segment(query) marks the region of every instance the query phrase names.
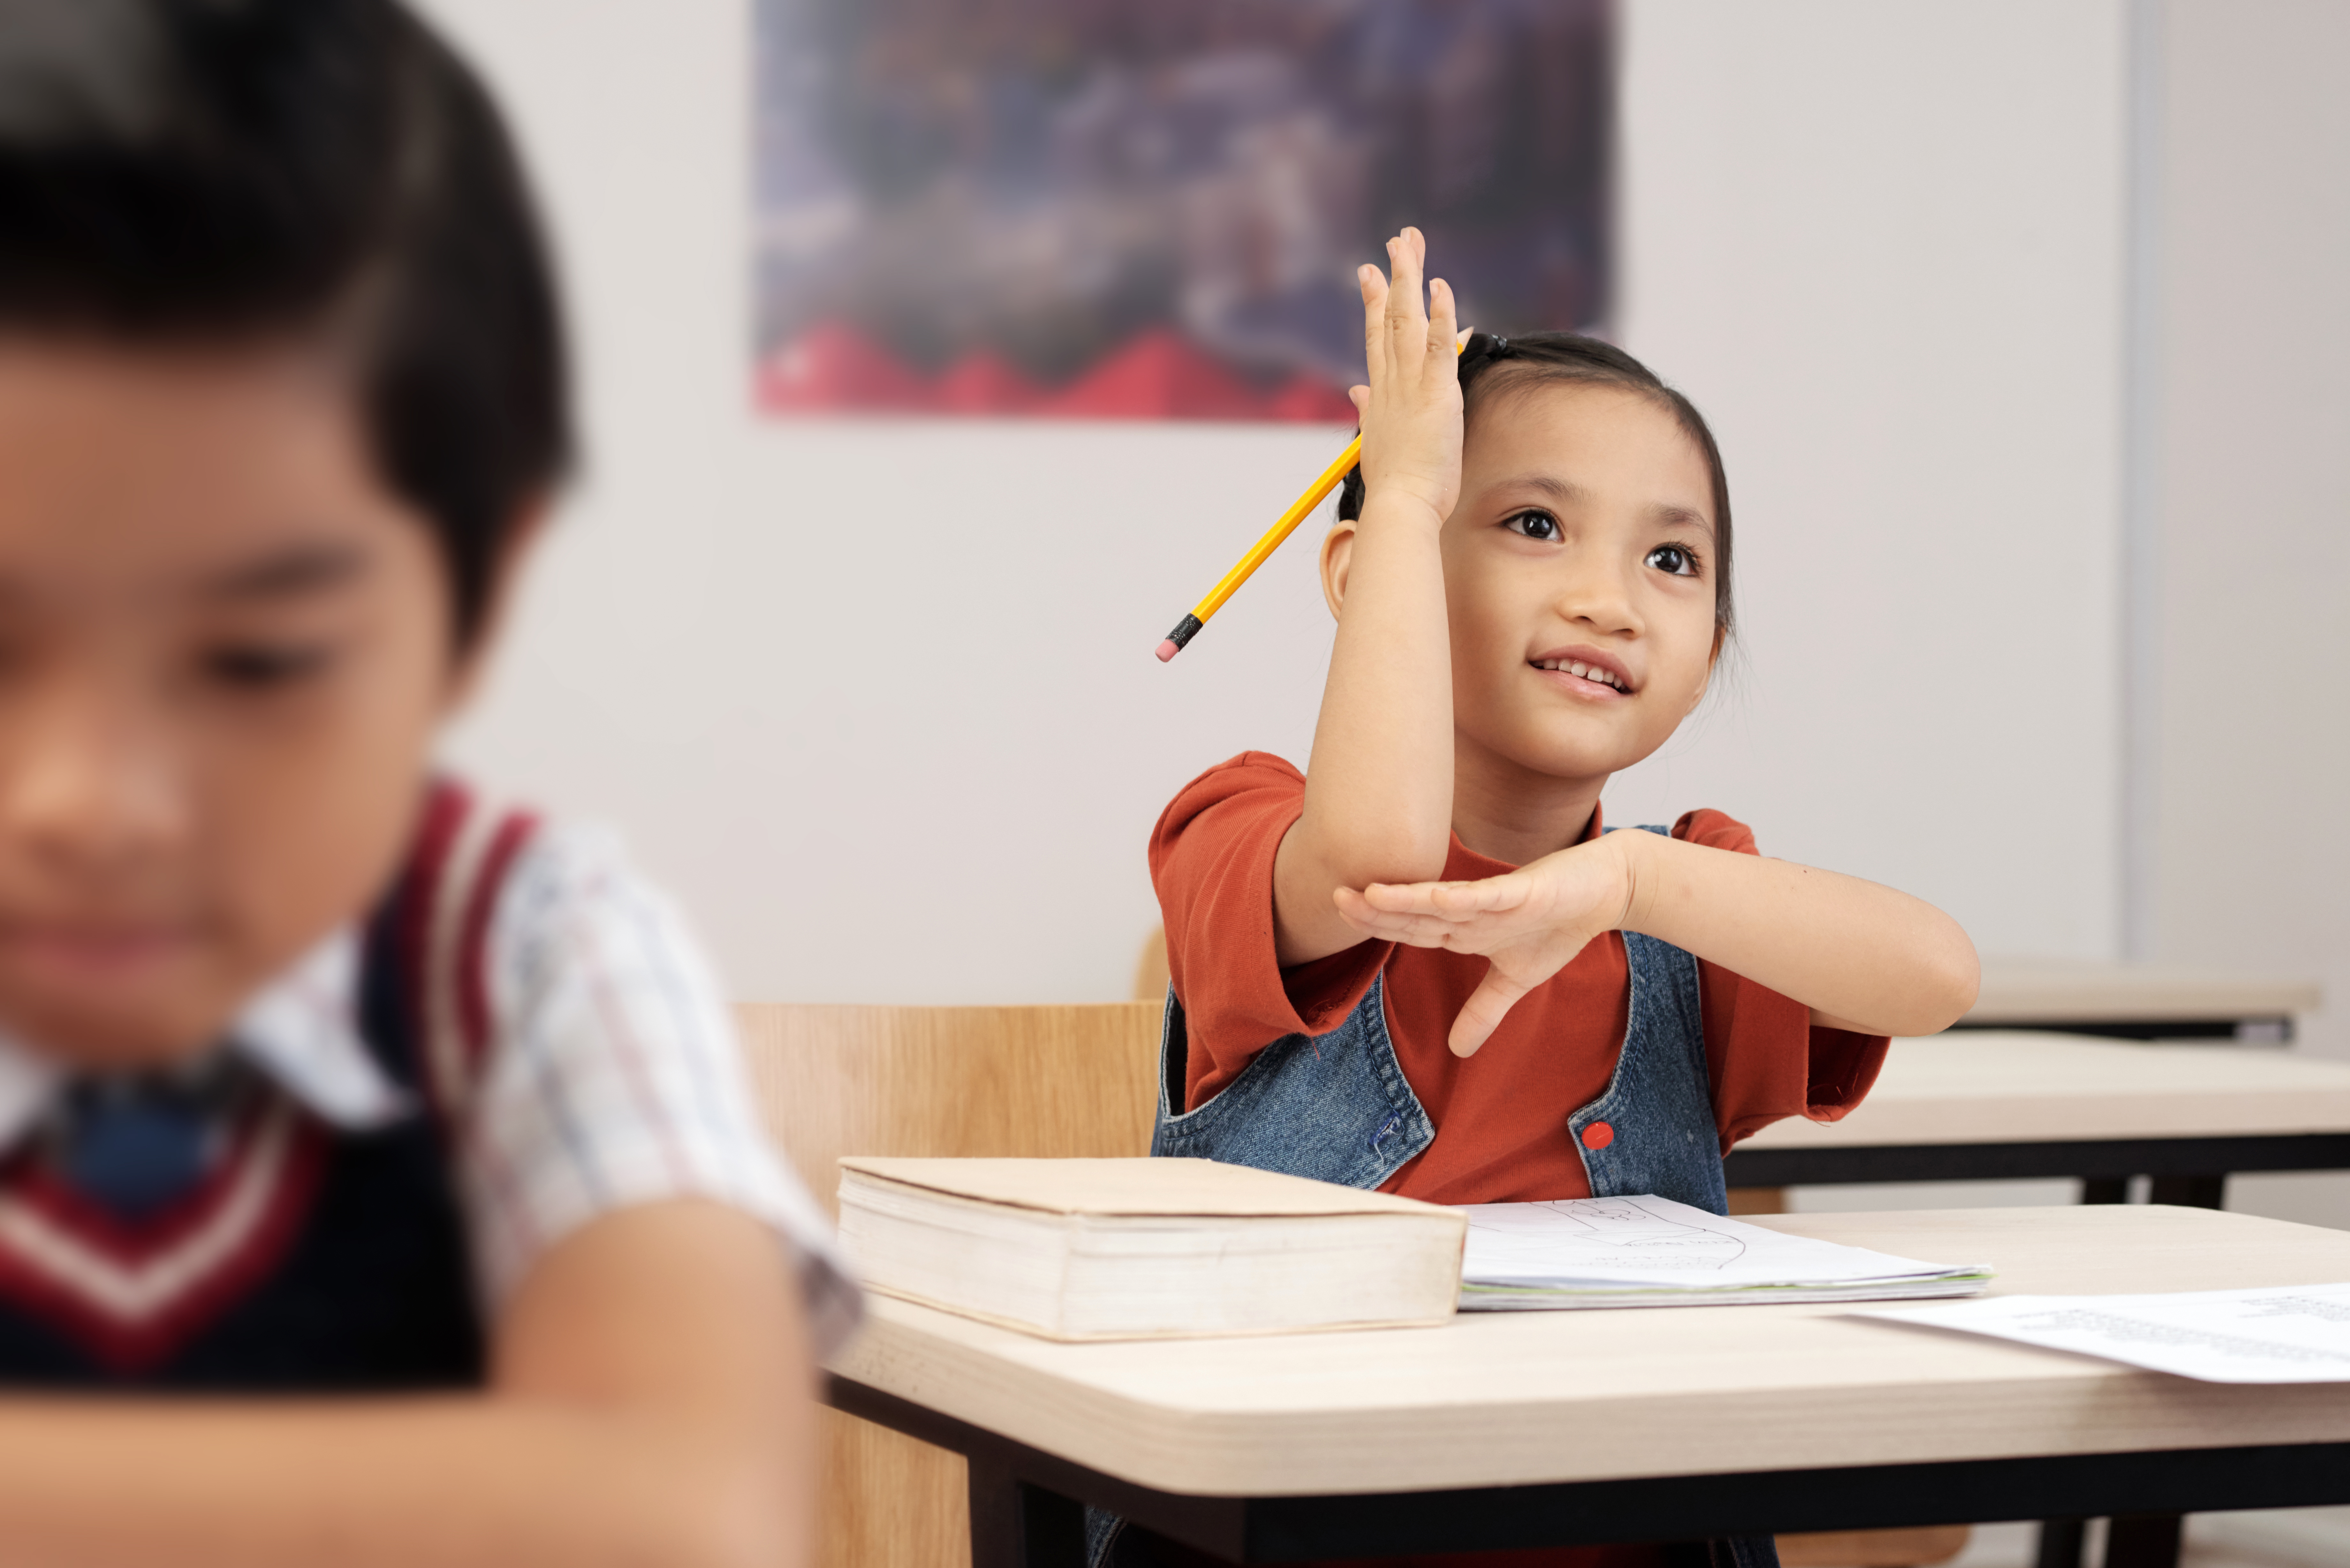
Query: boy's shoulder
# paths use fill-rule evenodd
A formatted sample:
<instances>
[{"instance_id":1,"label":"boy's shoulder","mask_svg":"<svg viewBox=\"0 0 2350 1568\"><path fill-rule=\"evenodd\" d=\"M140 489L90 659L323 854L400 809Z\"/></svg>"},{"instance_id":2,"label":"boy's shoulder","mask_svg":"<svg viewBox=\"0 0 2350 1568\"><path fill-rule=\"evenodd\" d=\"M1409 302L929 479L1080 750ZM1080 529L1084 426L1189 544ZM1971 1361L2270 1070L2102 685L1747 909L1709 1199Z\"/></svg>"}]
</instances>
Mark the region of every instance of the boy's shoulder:
<instances>
[{"instance_id":1,"label":"boy's shoulder","mask_svg":"<svg viewBox=\"0 0 2350 1568\"><path fill-rule=\"evenodd\" d=\"M560 815L457 776L442 774L432 780L386 913L413 928L413 940L423 947L463 950L536 934L596 912L621 908L641 899L668 904L637 870L618 831L592 818Z\"/></svg>"},{"instance_id":2,"label":"boy's shoulder","mask_svg":"<svg viewBox=\"0 0 2350 1568\"><path fill-rule=\"evenodd\" d=\"M440 1057L436 1096L453 1130L477 1271L491 1300L501 1301L549 1245L604 1212L664 1198L704 1198L757 1217L791 1244L824 1334L835 1339L856 1316L857 1294L831 1251L828 1222L779 1158L757 1115L725 991L677 907L633 867L619 834L596 821L551 815L453 778L435 781L416 836L405 895L434 911L423 946L426 1054Z\"/></svg>"},{"instance_id":3,"label":"boy's shoulder","mask_svg":"<svg viewBox=\"0 0 2350 1568\"><path fill-rule=\"evenodd\" d=\"M635 867L620 833L595 819L558 815L446 774L432 780L400 877L382 913L436 1023L454 1024L474 1059L484 1060L550 988L566 981L594 986L608 999L650 985L671 998L691 996L700 1011L723 1010L720 987L678 908Z\"/></svg>"},{"instance_id":4,"label":"boy's shoulder","mask_svg":"<svg viewBox=\"0 0 2350 1568\"><path fill-rule=\"evenodd\" d=\"M374 952L395 966L400 987L409 994L432 1097L453 1115L468 1106L516 1019L518 996L575 955L592 961L610 944L596 940L592 927L652 893L635 877L617 835L593 822L565 820L461 777L442 774L430 780L396 880L376 912Z\"/></svg>"}]
</instances>

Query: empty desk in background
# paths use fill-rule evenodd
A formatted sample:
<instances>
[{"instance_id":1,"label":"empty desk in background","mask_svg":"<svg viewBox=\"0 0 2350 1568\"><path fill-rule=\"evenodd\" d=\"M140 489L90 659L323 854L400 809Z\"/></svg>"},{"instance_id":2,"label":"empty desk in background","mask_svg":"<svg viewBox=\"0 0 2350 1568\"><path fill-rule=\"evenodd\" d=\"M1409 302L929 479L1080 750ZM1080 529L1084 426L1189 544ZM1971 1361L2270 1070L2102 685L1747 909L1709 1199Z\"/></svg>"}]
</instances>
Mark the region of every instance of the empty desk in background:
<instances>
[{"instance_id":1,"label":"empty desk in background","mask_svg":"<svg viewBox=\"0 0 2350 1568\"><path fill-rule=\"evenodd\" d=\"M2156 1200L2218 1207L2227 1175L2239 1172L2350 1168L2350 1064L2254 1048L2126 1043L2046 1033L1957 1031L1893 1043L1878 1082L1860 1106L1839 1123L1782 1120L1738 1146L1726 1163L1733 1187L2070 1177L2102 1185L2111 1199L2130 1176L2152 1177Z\"/></svg>"},{"instance_id":2,"label":"empty desk in background","mask_svg":"<svg viewBox=\"0 0 2350 1568\"><path fill-rule=\"evenodd\" d=\"M1987 1339L1842 1319L1849 1306L1805 1305L1466 1314L1443 1327L1212 1340L1061 1345L903 1303L877 1298L867 1330L828 1364L827 1397L837 1407L968 1457L975 1568L1074 1568L1082 1562L1079 1503L1095 1502L1221 1560L1246 1563L2043 1518L2134 1515L2350 1502L2350 1387L2211 1386ZM1937 1261L1992 1262L1998 1293L2108 1293L2310 1283L2350 1279L2350 1234L2225 1213L2126 1206L1769 1216L1771 1228Z\"/></svg>"},{"instance_id":3,"label":"empty desk in background","mask_svg":"<svg viewBox=\"0 0 2350 1568\"><path fill-rule=\"evenodd\" d=\"M2246 1041L2282 1042L2292 1038L2294 1019L2321 1004L2321 988L2312 981L2224 971L2150 964L1988 957L1982 960L1981 987L1976 1004L1956 1028L2047 1030L2141 1040L2234 1038Z\"/></svg>"}]
</instances>

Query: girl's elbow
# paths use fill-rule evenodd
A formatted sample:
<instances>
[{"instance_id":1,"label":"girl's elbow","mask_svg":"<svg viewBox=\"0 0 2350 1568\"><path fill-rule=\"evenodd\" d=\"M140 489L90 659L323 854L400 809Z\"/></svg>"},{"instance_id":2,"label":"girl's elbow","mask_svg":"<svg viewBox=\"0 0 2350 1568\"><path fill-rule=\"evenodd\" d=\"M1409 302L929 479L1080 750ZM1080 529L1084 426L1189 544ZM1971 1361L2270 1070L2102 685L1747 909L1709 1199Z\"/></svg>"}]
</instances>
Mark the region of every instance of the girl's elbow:
<instances>
[{"instance_id":1,"label":"girl's elbow","mask_svg":"<svg viewBox=\"0 0 2350 1568\"><path fill-rule=\"evenodd\" d=\"M1442 877L1449 855L1449 833L1440 840L1409 834L1363 834L1334 846L1325 858L1334 885L1359 889L1374 884L1406 885L1437 880Z\"/></svg>"},{"instance_id":2,"label":"girl's elbow","mask_svg":"<svg viewBox=\"0 0 2350 1568\"><path fill-rule=\"evenodd\" d=\"M1928 957L1927 983L1920 991L1930 1000L1925 1007L1929 1026L1916 1032L1921 1033L1939 1033L1959 1022L1974 1007L1979 996L1981 975L1980 959L1970 939L1952 921L1946 935Z\"/></svg>"}]
</instances>

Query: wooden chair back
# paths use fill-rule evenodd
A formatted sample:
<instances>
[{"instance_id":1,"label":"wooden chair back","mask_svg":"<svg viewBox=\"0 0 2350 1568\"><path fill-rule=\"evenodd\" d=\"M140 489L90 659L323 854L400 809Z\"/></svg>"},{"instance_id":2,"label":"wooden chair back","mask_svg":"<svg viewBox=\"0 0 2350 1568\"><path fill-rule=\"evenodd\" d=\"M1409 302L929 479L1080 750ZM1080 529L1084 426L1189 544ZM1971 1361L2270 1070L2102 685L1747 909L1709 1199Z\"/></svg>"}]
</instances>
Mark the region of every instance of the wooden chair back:
<instances>
[{"instance_id":1,"label":"wooden chair back","mask_svg":"<svg viewBox=\"0 0 2350 1568\"><path fill-rule=\"evenodd\" d=\"M1136 1001L1162 1003L1170 983L1170 968L1164 927L1154 927L1147 937L1138 961L1131 995Z\"/></svg>"},{"instance_id":2,"label":"wooden chair back","mask_svg":"<svg viewBox=\"0 0 2350 1568\"><path fill-rule=\"evenodd\" d=\"M735 1009L753 1087L768 1127L813 1192L837 1215L837 1158L849 1154L935 1157L1139 1157L1147 1154L1155 1111L1159 1005L1132 1002L1094 1006L919 1007L741 1004ZM829 1568L966 1568L971 1561L966 1471L962 1458L827 1408L825 1415L824 1534L818 1561Z\"/></svg>"}]
</instances>

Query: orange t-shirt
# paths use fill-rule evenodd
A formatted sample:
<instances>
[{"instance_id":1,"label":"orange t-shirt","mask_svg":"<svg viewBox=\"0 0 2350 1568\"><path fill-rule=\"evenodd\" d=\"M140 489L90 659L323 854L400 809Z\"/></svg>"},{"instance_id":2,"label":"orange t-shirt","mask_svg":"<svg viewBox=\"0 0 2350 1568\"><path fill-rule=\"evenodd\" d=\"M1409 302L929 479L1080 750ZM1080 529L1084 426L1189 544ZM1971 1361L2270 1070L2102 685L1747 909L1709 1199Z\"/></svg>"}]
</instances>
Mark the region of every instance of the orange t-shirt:
<instances>
[{"instance_id":1,"label":"orange t-shirt","mask_svg":"<svg viewBox=\"0 0 2350 1568\"><path fill-rule=\"evenodd\" d=\"M1607 931L1550 980L1520 1000L1474 1057L1456 1058L1446 1044L1451 1023L1486 971L1483 957L1372 941L1284 971L1276 960L1272 913L1274 852L1303 808L1304 775L1280 757L1248 752L1193 779L1162 814L1150 843L1150 867L1164 917L1171 981L1185 1009L1190 1046L1186 1108L1197 1108L1239 1075L1261 1049L1289 1033L1326 1033L1347 1016L1383 970L1389 1031L1404 1075L1437 1128L1432 1143L1384 1184L1384 1189L1448 1205L1588 1196L1588 1179L1565 1123L1571 1113L1606 1090L1627 1028L1627 970L1622 935ZM1719 966L1700 961L1700 1002L1712 1096L1721 1148L1786 1116L1836 1120L1861 1100L1882 1066L1887 1040L1811 1025L1805 1006ZM1756 854L1751 831L1718 811L1693 811L1679 820L1673 836L1723 850ZM1448 881L1484 878L1513 868L1469 851L1454 838L1443 876Z\"/></svg>"}]
</instances>

